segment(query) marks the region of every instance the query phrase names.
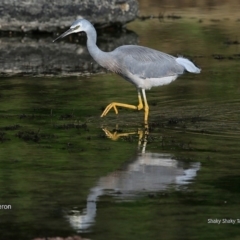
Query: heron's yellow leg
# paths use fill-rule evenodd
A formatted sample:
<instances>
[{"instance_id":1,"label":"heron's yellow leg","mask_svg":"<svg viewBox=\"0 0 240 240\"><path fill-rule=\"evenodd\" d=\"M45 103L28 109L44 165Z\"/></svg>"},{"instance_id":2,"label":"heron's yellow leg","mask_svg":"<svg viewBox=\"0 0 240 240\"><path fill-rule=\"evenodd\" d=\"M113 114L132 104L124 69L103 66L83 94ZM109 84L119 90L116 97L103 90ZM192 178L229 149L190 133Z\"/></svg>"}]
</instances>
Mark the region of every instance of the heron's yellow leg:
<instances>
[{"instance_id":1,"label":"heron's yellow leg","mask_svg":"<svg viewBox=\"0 0 240 240\"><path fill-rule=\"evenodd\" d=\"M138 90L138 97L139 103L137 107L138 111L139 110L143 109L143 104L141 96L140 90Z\"/></svg>"},{"instance_id":2,"label":"heron's yellow leg","mask_svg":"<svg viewBox=\"0 0 240 240\"><path fill-rule=\"evenodd\" d=\"M147 101L145 90L146 89L142 89L142 93L144 102L144 110L145 112L144 117L144 121L146 125L148 122L149 108Z\"/></svg>"},{"instance_id":3,"label":"heron's yellow leg","mask_svg":"<svg viewBox=\"0 0 240 240\"><path fill-rule=\"evenodd\" d=\"M138 98L139 102L138 106L122 103L114 102L110 103L105 109L102 114L101 117L106 116L107 114L111 109L112 108L114 109L116 114L118 114L117 106L118 107L123 107L136 110L139 110L143 109L143 105L141 95L139 89L138 91Z\"/></svg>"}]
</instances>

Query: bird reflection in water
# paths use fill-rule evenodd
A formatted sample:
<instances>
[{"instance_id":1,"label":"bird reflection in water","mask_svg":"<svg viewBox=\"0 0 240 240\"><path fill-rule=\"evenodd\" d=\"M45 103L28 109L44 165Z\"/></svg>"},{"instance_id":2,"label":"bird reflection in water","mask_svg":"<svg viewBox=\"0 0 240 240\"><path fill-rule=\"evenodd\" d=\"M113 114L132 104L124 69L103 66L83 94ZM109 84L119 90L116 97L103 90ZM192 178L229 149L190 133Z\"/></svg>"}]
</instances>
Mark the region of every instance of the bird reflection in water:
<instances>
[{"instance_id":1,"label":"bird reflection in water","mask_svg":"<svg viewBox=\"0 0 240 240\"><path fill-rule=\"evenodd\" d=\"M94 224L97 211L97 202L100 196L105 195L113 196L116 200L120 201L133 200L141 196L148 194L152 194L157 192L166 190L170 185L176 187L177 190L180 187L188 184L195 178L200 167L200 162L186 163L176 160L172 154L152 152L146 151L148 133L148 126L135 132L123 133L119 133L116 131L112 132L105 128L103 130L108 138L113 140L132 135L139 135L138 148L140 149L131 162L125 165L121 170L117 170L105 176L100 178L94 187L90 189L90 192L87 198L86 208L82 211L75 210L71 210L66 216L69 222L74 229L79 232L88 232Z\"/></svg>"}]
</instances>

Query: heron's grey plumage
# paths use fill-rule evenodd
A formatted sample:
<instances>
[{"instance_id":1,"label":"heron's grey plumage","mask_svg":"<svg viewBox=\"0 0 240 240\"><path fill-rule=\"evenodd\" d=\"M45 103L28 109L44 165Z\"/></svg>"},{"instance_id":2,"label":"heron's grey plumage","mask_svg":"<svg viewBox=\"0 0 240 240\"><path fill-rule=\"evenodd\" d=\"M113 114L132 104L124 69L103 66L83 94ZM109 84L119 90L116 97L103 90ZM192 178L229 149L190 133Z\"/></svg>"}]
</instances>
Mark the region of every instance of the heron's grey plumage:
<instances>
[{"instance_id":1,"label":"heron's grey plumage","mask_svg":"<svg viewBox=\"0 0 240 240\"><path fill-rule=\"evenodd\" d=\"M112 57L117 59L117 61L121 67L121 71L128 71L133 74L139 77L144 79L149 78L161 78L161 77L177 75L184 73L184 67L180 65L176 62L176 58L162 52L145 47L133 45L127 45L118 48L114 50L114 51L110 53Z\"/></svg>"}]
</instances>

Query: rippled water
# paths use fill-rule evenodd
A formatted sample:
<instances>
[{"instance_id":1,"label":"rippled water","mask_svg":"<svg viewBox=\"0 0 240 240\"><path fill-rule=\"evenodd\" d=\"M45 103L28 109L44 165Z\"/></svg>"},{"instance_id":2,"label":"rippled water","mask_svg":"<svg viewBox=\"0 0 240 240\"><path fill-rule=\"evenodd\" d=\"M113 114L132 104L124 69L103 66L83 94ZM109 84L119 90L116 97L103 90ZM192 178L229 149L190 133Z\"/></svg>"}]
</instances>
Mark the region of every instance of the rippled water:
<instances>
[{"instance_id":1,"label":"rippled water","mask_svg":"<svg viewBox=\"0 0 240 240\"><path fill-rule=\"evenodd\" d=\"M150 107L149 132L143 127L143 112L120 109L118 117L112 111L104 118L99 117L105 106L112 101L117 101L132 104L137 103L137 93L133 86L112 73L90 74L74 77L23 77L0 78L0 98L1 102L0 117L0 205L11 205L11 210L0 210L0 239L30 239L52 237L64 237L77 235L89 239L237 239L240 234L238 219L239 219L240 147L240 88L239 75L240 71L239 22L235 19L211 21L211 17L204 19L183 17L179 20L163 19L137 20L127 26L138 35L140 44L173 54L187 56L203 69L200 75L185 74L169 85L146 92ZM67 42L58 44L73 50L72 43ZM222 221L218 224L214 223L215 219Z\"/></svg>"}]
</instances>

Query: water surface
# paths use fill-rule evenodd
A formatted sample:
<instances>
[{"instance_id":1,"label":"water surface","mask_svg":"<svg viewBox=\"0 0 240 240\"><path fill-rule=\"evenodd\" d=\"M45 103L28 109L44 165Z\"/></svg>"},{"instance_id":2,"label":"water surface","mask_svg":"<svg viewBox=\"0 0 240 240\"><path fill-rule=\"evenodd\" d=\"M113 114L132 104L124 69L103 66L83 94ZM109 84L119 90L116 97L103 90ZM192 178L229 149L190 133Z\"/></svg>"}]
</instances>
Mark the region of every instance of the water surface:
<instances>
[{"instance_id":1,"label":"water surface","mask_svg":"<svg viewBox=\"0 0 240 240\"><path fill-rule=\"evenodd\" d=\"M114 74L104 72L100 74L88 74L71 77L48 77L18 76L0 79L0 98L1 102L0 117L0 193L1 204L11 204L12 210L0 210L0 239L29 239L60 236L64 237L77 235L89 239L237 239L240 234L239 223L229 223L223 219L238 221L239 217L240 147L240 105L239 64L240 57L238 23L235 18L227 21L201 21L197 18L184 17L178 20L168 19L161 21L154 19L143 21L139 19L129 25L129 29L137 34L139 43L175 55L184 55L194 61L203 71L199 75L185 74L169 85L146 92L150 106L149 133L143 127L143 112L120 109L118 117L112 111L104 118L99 117L106 104L116 101L132 104L137 103L137 93L133 86ZM209 223L215 219L221 220L220 224ZM68 41L58 45L72 46Z\"/></svg>"}]
</instances>

